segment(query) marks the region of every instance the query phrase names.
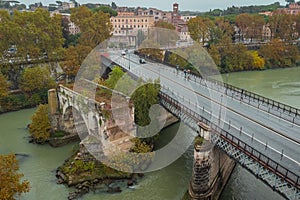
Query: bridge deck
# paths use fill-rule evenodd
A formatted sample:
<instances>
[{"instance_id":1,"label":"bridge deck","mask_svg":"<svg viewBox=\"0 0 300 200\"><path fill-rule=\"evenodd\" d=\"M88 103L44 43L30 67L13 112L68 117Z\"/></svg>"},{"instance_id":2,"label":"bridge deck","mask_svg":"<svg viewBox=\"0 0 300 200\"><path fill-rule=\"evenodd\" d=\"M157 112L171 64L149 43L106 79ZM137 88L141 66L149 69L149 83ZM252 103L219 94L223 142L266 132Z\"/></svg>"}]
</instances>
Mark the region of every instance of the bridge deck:
<instances>
[{"instance_id":1,"label":"bridge deck","mask_svg":"<svg viewBox=\"0 0 300 200\"><path fill-rule=\"evenodd\" d=\"M271 159L298 176L300 176L300 117L297 112L299 110L286 107L277 108L271 101L262 100L255 102L255 98L245 95L248 91L239 93L232 88L227 89L220 84L210 81L195 77L188 80L184 78L183 71L177 74L176 70L168 66L158 63L149 62L145 64L140 64L138 56L132 54L129 56L120 56L119 52L115 52L115 54L111 53L110 58L111 60L128 70L135 75L146 80L150 79L154 80L159 78L162 86L162 92L170 97L174 98L184 106L189 108L199 115L211 121L212 123L217 125L245 144Z\"/></svg>"}]
</instances>

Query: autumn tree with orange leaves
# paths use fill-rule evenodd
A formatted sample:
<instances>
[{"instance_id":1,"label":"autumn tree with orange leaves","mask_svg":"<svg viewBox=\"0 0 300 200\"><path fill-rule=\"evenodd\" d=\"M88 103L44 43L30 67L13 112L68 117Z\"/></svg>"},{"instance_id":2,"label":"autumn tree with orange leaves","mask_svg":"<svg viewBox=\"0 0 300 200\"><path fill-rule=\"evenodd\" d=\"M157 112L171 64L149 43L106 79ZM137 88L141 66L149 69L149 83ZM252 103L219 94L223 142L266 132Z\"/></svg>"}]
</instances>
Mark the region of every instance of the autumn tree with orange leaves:
<instances>
[{"instance_id":1,"label":"autumn tree with orange leaves","mask_svg":"<svg viewBox=\"0 0 300 200\"><path fill-rule=\"evenodd\" d=\"M22 173L18 173L19 167L18 160L17 160L15 155L14 154L11 154L7 155L0 155L0 200L14 200L17 194L17 196L19 196L23 193L29 192L30 188L29 182L26 179L21 182L21 178L24 176Z\"/></svg>"}]
</instances>

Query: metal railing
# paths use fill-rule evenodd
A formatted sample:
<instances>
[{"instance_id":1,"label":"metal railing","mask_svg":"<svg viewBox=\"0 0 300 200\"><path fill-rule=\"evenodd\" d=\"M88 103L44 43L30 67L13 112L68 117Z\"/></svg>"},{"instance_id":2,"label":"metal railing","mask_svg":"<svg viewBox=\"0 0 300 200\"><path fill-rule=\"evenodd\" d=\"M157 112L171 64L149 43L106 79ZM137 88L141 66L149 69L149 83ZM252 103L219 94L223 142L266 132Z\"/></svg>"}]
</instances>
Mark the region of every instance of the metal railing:
<instances>
[{"instance_id":1,"label":"metal railing","mask_svg":"<svg viewBox=\"0 0 300 200\"><path fill-rule=\"evenodd\" d=\"M166 105L166 103L170 105L179 112L183 113L194 121L194 123L202 122L210 126L211 130L212 130L212 134L217 134L222 140L226 141L257 162L265 168L272 172L284 180L292 186L300 190L300 176L291 171L272 159L265 155L261 153L238 138L234 136L228 132L224 130L217 125L211 122L211 120L207 119L185 106L180 103L176 100L169 96L161 92L160 91L159 95L161 102L161 104L175 115L180 118L179 114L171 111ZM195 127L191 127L195 130Z\"/></svg>"}]
</instances>

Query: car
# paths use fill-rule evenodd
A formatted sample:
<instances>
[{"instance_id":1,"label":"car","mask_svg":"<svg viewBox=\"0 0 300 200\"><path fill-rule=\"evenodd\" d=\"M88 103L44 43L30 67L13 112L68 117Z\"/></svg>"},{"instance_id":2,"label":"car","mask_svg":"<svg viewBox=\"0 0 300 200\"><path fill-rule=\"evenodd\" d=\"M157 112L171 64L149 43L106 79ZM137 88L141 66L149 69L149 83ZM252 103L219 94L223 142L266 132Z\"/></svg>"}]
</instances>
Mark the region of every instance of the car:
<instances>
[{"instance_id":1,"label":"car","mask_svg":"<svg viewBox=\"0 0 300 200\"><path fill-rule=\"evenodd\" d=\"M126 52L124 51L122 51L121 55L124 56L126 55Z\"/></svg>"},{"instance_id":2,"label":"car","mask_svg":"<svg viewBox=\"0 0 300 200\"><path fill-rule=\"evenodd\" d=\"M140 58L139 61L140 64L145 64L147 62L142 58Z\"/></svg>"}]
</instances>

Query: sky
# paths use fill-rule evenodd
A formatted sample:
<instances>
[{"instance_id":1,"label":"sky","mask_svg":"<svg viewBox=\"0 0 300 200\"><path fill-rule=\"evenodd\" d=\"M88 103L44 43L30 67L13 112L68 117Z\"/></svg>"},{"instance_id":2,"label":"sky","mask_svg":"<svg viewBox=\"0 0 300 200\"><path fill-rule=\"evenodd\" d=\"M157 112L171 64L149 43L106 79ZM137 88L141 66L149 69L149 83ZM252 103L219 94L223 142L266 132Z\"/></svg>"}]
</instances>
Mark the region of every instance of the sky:
<instances>
[{"instance_id":1,"label":"sky","mask_svg":"<svg viewBox=\"0 0 300 200\"><path fill-rule=\"evenodd\" d=\"M280 2L281 5L286 5L285 0L100 0L76 0L80 3L100 3L109 4L113 1L119 6L146 7L152 7L167 11L172 9L172 4L176 2L179 4L179 10L205 11L209 11L211 9L217 9L215 8L225 9L232 6L260 5L264 5L269 4L276 2ZM55 3L56 0L18 0L22 3L29 4L41 1L44 5L48 5L50 3ZM60 0L63 1L69 1L67 0Z\"/></svg>"}]
</instances>

